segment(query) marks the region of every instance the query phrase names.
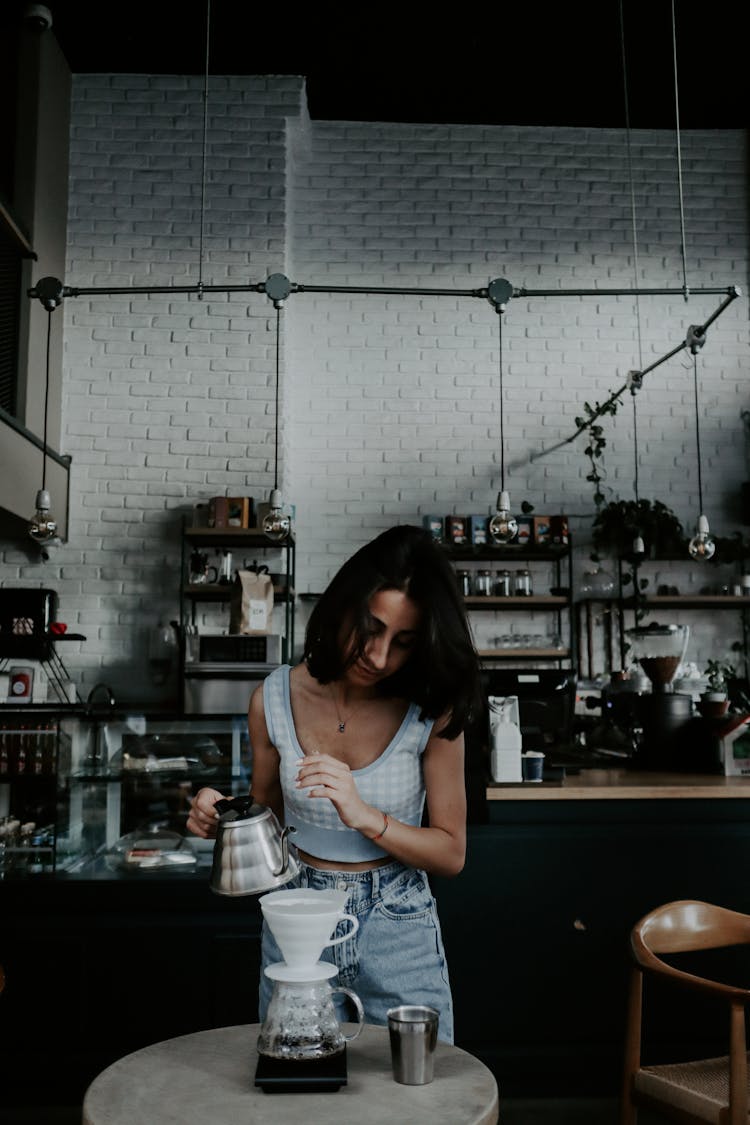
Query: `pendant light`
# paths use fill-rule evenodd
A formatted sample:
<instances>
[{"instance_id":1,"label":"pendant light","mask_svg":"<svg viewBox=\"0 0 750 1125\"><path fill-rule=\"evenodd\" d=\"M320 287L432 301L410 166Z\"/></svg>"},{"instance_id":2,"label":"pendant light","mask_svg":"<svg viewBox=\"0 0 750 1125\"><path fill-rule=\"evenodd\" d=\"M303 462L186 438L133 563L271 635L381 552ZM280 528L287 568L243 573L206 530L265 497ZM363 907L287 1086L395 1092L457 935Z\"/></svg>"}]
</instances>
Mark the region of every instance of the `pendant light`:
<instances>
[{"instance_id":1,"label":"pendant light","mask_svg":"<svg viewBox=\"0 0 750 1125\"><path fill-rule=\"evenodd\" d=\"M273 541L281 541L287 538L291 530L291 521L289 516L283 512L283 504L282 495L278 485L279 418L279 384L280 362L280 311L283 301L283 297L274 297L274 286L269 290L269 283L282 275L272 275L266 284L266 293L272 298L276 312L276 347L275 370L275 424L274 447L274 484L269 497L270 511L263 517L262 530L266 537Z\"/></svg>"},{"instance_id":2,"label":"pendant light","mask_svg":"<svg viewBox=\"0 0 750 1125\"><path fill-rule=\"evenodd\" d=\"M42 546L49 543L57 537L57 524L51 512L51 497L46 485L48 414L49 385L50 381L50 349L52 308L48 307L45 386L44 403L43 455L41 488L37 491L35 505L36 511L29 524L28 531L29 536L33 541Z\"/></svg>"},{"instance_id":3,"label":"pendant light","mask_svg":"<svg viewBox=\"0 0 750 1125\"><path fill-rule=\"evenodd\" d=\"M708 561L714 556L716 548L715 542L711 535L708 520L704 513L703 504L700 432L697 365L697 352L704 342L704 334L698 334L692 326L688 331L687 342L690 347L693 357L693 370L696 446L698 485L699 511L695 534L689 541L688 550L691 557L697 561Z\"/></svg>"},{"instance_id":4,"label":"pendant light","mask_svg":"<svg viewBox=\"0 0 750 1125\"><path fill-rule=\"evenodd\" d=\"M489 520L488 531L493 542L500 545L509 543L516 538L518 531L518 524L511 511L509 494L505 487L504 430L503 360L502 325L502 315L505 310L507 301L512 295L512 286L502 278L491 283L488 289L488 294L498 315L499 376L500 443L501 487L497 498L495 515Z\"/></svg>"}]
</instances>

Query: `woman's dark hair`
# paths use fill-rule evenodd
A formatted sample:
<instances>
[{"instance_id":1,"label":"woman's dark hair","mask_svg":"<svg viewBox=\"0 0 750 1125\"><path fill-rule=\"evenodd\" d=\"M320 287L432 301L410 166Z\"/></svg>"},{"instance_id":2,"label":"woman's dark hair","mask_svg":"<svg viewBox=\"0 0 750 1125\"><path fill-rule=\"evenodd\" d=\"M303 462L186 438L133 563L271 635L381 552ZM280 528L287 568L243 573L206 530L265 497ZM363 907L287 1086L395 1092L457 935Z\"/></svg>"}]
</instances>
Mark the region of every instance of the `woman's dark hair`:
<instances>
[{"instance_id":1,"label":"woman's dark hair","mask_svg":"<svg viewBox=\"0 0 750 1125\"><path fill-rule=\"evenodd\" d=\"M368 605L375 593L390 589L402 591L421 608L421 622L418 638L404 666L377 687L385 695L402 697L421 706L421 717L435 719L447 713L448 718L440 733L447 738L455 738L481 706L479 664L454 572L440 545L434 542L429 532L416 526L402 525L388 529L355 553L339 570L315 606L306 630L305 661L312 676L324 685L339 678L363 653L373 627ZM342 652L341 630L350 625L354 644L346 653Z\"/></svg>"}]
</instances>

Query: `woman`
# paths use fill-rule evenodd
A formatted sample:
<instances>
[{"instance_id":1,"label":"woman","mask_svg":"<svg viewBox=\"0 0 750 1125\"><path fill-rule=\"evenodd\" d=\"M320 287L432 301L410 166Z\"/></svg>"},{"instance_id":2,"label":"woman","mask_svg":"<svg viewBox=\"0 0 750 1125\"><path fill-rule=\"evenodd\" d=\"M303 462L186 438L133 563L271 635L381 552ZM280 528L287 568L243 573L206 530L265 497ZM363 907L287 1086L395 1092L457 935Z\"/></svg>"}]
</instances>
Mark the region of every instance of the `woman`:
<instances>
[{"instance_id":1,"label":"woman","mask_svg":"<svg viewBox=\"0 0 750 1125\"><path fill-rule=\"evenodd\" d=\"M452 1004L440 929L426 873L454 876L464 867L466 810L463 729L480 700L478 663L453 571L440 547L420 527L400 526L385 531L346 562L317 603L308 623L302 664L277 668L251 695L248 727L253 753L252 793L256 801L271 807L280 820L295 827L302 872L290 886L347 889L346 912L356 915L361 925L355 937L323 952L338 965L340 982L359 993L368 1022L385 1025L387 1009L402 1003L429 1004L440 1012L440 1038L453 1042ZM215 835L217 790L201 789L193 804L187 827L202 838ZM283 958L265 924L262 945L262 966ZM271 983L261 970L260 1017L263 1021L271 990Z\"/></svg>"}]
</instances>

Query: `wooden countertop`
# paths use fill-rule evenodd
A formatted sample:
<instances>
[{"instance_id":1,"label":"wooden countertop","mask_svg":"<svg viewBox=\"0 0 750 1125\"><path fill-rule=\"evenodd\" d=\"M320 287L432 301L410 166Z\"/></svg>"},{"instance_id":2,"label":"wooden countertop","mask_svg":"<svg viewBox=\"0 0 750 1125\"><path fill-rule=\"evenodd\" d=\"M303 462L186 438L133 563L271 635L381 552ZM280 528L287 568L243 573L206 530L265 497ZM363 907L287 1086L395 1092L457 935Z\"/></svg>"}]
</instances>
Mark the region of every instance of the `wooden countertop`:
<instances>
[{"instance_id":1,"label":"wooden countertop","mask_svg":"<svg viewBox=\"0 0 750 1125\"><path fill-rule=\"evenodd\" d=\"M713 799L736 798L750 799L750 777L728 777L720 775L700 775L634 771L617 768L587 768L576 774L569 774L559 781L518 783L514 784L489 783L486 792L487 801L537 801L631 799L645 800L653 799L708 798Z\"/></svg>"}]
</instances>

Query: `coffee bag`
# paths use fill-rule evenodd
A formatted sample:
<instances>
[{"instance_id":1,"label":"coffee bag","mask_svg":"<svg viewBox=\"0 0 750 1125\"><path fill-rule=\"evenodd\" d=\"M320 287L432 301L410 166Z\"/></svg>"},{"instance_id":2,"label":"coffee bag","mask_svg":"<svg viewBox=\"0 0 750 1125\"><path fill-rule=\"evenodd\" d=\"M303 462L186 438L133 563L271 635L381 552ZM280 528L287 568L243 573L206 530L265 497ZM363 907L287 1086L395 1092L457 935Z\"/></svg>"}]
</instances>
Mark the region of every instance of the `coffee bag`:
<instances>
[{"instance_id":1,"label":"coffee bag","mask_svg":"<svg viewBox=\"0 0 750 1125\"><path fill-rule=\"evenodd\" d=\"M274 601L274 589L269 575L249 570L237 570L233 584L230 606L230 625L229 630L231 634L264 635L271 632Z\"/></svg>"}]
</instances>

